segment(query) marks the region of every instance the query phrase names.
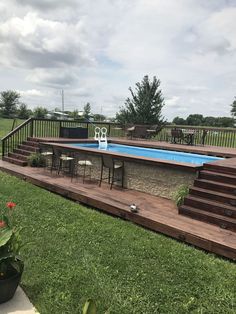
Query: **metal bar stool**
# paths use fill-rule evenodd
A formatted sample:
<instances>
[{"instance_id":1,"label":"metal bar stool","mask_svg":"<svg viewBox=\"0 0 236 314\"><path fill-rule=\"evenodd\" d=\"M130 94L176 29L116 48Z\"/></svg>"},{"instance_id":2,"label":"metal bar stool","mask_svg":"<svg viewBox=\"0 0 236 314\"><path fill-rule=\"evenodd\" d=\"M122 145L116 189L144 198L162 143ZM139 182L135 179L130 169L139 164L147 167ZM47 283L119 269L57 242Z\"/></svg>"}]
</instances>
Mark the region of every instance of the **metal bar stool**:
<instances>
[{"instance_id":1,"label":"metal bar stool","mask_svg":"<svg viewBox=\"0 0 236 314\"><path fill-rule=\"evenodd\" d=\"M49 169L51 168L53 152L52 147L50 145L42 144L40 142L39 147L39 152L42 157L43 157L44 163L44 169L47 170L45 169Z\"/></svg>"},{"instance_id":2,"label":"metal bar stool","mask_svg":"<svg viewBox=\"0 0 236 314\"><path fill-rule=\"evenodd\" d=\"M74 173L75 176L79 177L80 173L80 170L82 170L82 174L83 184L84 182L86 177L89 177L91 182L91 174L93 165L92 161L88 158L87 154L83 153L79 153L76 157ZM87 172L88 169L88 174Z\"/></svg>"},{"instance_id":3,"label":"metal bar stool","mask_svg":"<svg viewBox=\"0 0 236 314\"><path fill-rule=\"evenodd\" d=\"M110 156L108 155L102 155L102 159L101 172L99 186L101 186L102 181L106 179L108 179L108 183L110 184L110 189L112 189L114 183L117 182L121 182L121 186L123 189L124 185L124 161L122 160L116 160ZM108 170L108 177L104 178L103 175L104 168L107 168ZM121 173L121 178L118 178L116 175L119 170Z\"/></svg>"}]
</instances>

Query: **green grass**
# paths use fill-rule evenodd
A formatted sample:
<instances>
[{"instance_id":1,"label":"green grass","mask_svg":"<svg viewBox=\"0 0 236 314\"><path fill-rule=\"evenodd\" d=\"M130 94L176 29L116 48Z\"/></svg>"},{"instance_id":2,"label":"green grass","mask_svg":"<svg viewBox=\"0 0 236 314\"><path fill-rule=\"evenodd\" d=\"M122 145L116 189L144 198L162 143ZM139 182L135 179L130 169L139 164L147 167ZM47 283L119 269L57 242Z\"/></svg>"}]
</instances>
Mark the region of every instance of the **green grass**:
<instances>
[{"instance_id":1,"label":"green grass","mask_svg":"<svg viewBox=\"0 0 236 314\"><path fill-rule=\"evenodd\" d=\"M17 203L16 212L17 223L23 227L22 236L25 241L32 241L33 245L26 246L22 252L25 262L25 268L22 285L33 303L41 314L68 314L81 313L82 305L88 297L95 299L98 307L98 313L108 313L127 314L136 313L140 314L161 313L213 313L236 313L236 265L232 262L228 261L161 235L151 232L133 224L80 205L13 177L0 173L0 206L4 206L5 201L12 200Z\"/></svg>"}]
</instances>

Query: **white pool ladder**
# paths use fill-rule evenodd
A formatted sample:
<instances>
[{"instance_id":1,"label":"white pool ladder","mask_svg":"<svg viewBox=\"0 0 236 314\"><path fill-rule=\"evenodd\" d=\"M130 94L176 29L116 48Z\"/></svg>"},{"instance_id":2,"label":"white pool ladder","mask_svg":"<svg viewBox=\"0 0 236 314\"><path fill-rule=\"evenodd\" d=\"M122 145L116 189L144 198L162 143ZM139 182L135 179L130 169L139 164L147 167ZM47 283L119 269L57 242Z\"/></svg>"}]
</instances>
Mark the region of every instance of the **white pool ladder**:
<instances>
[{"instance_id":1,"label":"white pool ladder","mask_svg":"<svg viewBox=\"0 0 236 314\"><path fill-rule=\"evenodd\" d=\"M97 127L96 126L95 131L94 139L98 141L99 146L99 150L100 149L106 150L107 148L107 129L104 127L101 128Z\"/></svg>"}]
</instances>

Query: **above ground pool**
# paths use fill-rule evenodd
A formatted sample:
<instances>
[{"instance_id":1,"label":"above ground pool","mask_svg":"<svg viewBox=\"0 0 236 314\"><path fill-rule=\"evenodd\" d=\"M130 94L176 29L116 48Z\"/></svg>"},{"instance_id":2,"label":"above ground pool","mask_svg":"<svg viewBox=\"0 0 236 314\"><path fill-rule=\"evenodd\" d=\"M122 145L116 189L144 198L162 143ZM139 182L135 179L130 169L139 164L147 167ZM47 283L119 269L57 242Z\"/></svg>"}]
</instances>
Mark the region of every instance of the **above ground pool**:
<instances>
[{"instance_id":1,"label":"above ground pool","mask_svg":"<svg viewBox=\"0 0 236 314\"><path fill-rule=\"evenodd\" d=\"M174 151L157 149L132 146L124 145L109 143L106 150L109 151L114 152L131 155L133 156L146 157L164 160L169 160L184 163L189 163L197 165L201 165L204 163L210 162L223 159L223 158L216 157L197 154L187 153ZM99 149L98 143L74 143L69 146L86 148L93 149ZM101 150L101 152L103 151L105 150Z\"/></svg>"}]
</instances>

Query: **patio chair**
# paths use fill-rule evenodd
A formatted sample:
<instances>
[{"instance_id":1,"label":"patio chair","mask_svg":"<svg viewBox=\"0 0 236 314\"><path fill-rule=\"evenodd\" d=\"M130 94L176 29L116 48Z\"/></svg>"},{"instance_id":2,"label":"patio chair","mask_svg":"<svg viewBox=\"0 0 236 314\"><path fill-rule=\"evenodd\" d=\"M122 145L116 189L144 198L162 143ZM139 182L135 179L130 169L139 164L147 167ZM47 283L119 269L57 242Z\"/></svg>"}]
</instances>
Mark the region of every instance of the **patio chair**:
<instances>
[{"instance_id":1,"label":"patio chair","mask_svg":"<svg viewBox=\"0 0 236 314\"><path fill-rule=\"evenodd\" d=\"M129 128L130 135L131 139L136 138L143 138L143 139L147 138L147 126L145 125L136 125L131 128Z\"/></svg>"},{"instance_id":2,"label":"patio chair","mask_svg":"<svg viewBox=\"0 0 236 314\"><path fill-rule=\"evenodd\" d=\"M183 132L182 129L173 128L175 129L171 129L171 143L178 144L182 143L185 137Z\"/></svg>"},{"instance_id":3,"label":"patio chair","mask_svg":"<svg viewBox=\"0 0 236 314\"><path fill-rule=\"evenodd\" d=\"M78 177L80 174L80 170L82 170L82 174L83 184L84 182L86 177L89 177L91 182L91 175L93 164L91 160L88 157L86 153L80 153L76 155L75 159L75 163L73 175ZM88 175L86 172L88 169Z\"/></svg>"},{"instance_id":4,"label":"patio chair","mask_svg":"<svg viewBox=\"0 0 236 314\"><path fill-rule=\"evenodd\" d=\"M51 173L52 173L54 169L58 175L59 175L61 171L63 174L68 174L71 176L73 176L73 172L74 164L73 164L75 159L72 153L66 152L64 152L61 148L55 147L53 145L53 152L51 166L50 171L51 169Z\"/></svg>"},{"instance_id":5,"label":"patio chair","mask_svg":"<svg viewBox=\"0 0 236 314\"><path fill-rule=\"evenodd\" d=\"M132 139L133 137L133 133L135 129L135 126L134 125L130 125L126 127L126 137Z\"/></svg>"},{"instance_id":6,"label":"patio chair","mask_svg":"<svg viewBox=\"0 0 236 314\"><path fill-rule=\"evenodd\" d=\"M160 133L163 128L163 124L162 126L158 125L153 125L148 129L146 131L146 137L147 139L151 139L151 138L156 136Z\"/></svg>"},{"instance_id":7,"label":"patio chair","mask_svg":"<svg viewBox=\"0 0 236 314\"><path fill-rule=\"evenodd\" d=\"M43 158L44 162L44 169L50 169L52 162L53 151L51 146L46 144L40 143L39 146L39 152Z\"/></svg>"},{"instance_id":8,"label":"patio chair","mask_svg":"<svg viewBox=\"0 0 236 314\"><path fill-rule=\"evenodd\" d=\"M112 189L114 183L117 182L121 182L121 186L123 189L124 183L124 161L116 160L112 157L109 155L102 155L102 159L101 172L99 186L101 186L102 181L106 179L108 179L108 183L110 184L110 189ZM108 177L104 178L103 176L104 168L108 169ZM117 175L117 172L120 171L120 179Z\"/></svg>"}]
</instances>

